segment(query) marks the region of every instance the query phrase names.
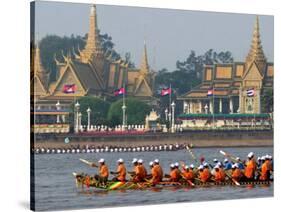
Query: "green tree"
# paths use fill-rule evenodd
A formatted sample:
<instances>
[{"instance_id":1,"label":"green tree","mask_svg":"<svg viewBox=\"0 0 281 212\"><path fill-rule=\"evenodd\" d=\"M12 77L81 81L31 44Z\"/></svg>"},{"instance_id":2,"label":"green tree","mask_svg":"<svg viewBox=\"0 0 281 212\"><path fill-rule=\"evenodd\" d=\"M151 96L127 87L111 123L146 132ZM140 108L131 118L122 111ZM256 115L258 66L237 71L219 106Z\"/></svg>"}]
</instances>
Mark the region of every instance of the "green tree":
<instances>
[{"instance_id":1,"label":"green tree","mask_svg":"<svg viewBox=\"0 0 281 212\"><path fill-rule=\"evenodd\" d=\"M92 126L93 125L107 125L108 123L107 119L107 115L110 105L110 103L100 98L96 97L84 96L86 97L82 97L77 100L79 102L80 106L80 111L82 114L82 121L81 119L82 125L87 125L88 121L88 117L87 110L89 107L91 110L90 118ZM73 117L74 105L76 102L75 103L71 105L71 116L72 124L73 126L74 115Z\"/></svg>"},{"instance_id":2,"label":"green tree","mask_svg":"<svg viewBox=\"0 0 281 212\"><path fill-rule=\"evenodd\" d=\"M266 113L273 112L273 89L265 89L261 97L261 107L262 113Z\"/></svg>"},{"instance_id":3,"label":"green tree","mask_svg":"<svg viewBox=\"0 0 281 212\"><path fill-rule=\"evenodd\" d=\"M132 124L144 124L145 120L145 116L151 111L151 106L143 102L133 98L128 98L126 99L126 103L127 109L126 107L127 124L131 125ZM122 110L123 100L121 99L111 104L111 105L108 112L108 120L111 125L112 126L121 125L122 123Z\"/></svg>"}]
</instances>

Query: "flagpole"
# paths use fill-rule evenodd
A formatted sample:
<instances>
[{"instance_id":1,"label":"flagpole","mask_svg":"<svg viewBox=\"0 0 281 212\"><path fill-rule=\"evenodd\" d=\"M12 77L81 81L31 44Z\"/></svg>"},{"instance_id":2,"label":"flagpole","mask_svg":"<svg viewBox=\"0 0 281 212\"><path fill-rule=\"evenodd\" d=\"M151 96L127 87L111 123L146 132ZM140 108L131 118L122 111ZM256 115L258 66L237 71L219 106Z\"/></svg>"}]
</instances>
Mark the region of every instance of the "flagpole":
<instances>
[{"instance_id":1,"label":"flagpole","mask_svg":"<svg viewBox=\"0 0 281 212\"><path fill-rule=\"evenodd\" d=\"M214 77L215 75L214 72L215 73L213 68L213 129L215 128L215 117L214 119L215 111L215 100L214 102L215 94L215 86L214 79L215 81Z\"/></svg>"},{"instance_id":2,"label":"flagpole","mask_svg":"<svg viewBox=\"0 0 281 212\"><path fill-rule=\"evenodd\" d=\"M169 124L171 127L171 118L172 113L171 109L172 111L171 106L171 99L172 91L171 84L170 82L170 87L169 100L169 114L170 112L169 120Z\"/></svg>"},{"instance_id":3,"label":"flagpole","mask_svg":"<svg viewBox=\"0 0 281 212\"><path fill-rule=\"evenodd\" d=\"M125 99L125 95L126 89L125 88L125 84L123 84L124 91L123 94L123 107L122 105L123 117L122 123L123 131L125 129L126 123L126 110Z\"/></svg>"}]
</instances>

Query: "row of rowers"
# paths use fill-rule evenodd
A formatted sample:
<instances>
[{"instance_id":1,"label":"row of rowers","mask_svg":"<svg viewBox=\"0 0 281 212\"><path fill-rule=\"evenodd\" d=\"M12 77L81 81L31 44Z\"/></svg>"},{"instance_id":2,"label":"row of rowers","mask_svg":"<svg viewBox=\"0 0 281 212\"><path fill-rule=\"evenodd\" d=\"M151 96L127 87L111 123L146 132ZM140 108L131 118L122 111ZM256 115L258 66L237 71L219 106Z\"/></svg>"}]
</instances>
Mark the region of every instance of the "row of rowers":
<instances>
[{"instance_id":1,"label":"row of rowers","mask_svg":"<svg viewBox=\"0 0 281 212\"><path fill-rule=\"evenodd\" d=\"M223 182L227 180L243 181L260 180L270 180L270 178L273 168L272 156L267 155L267 156L260 157L260 160L256 160L252 151L248 156L247 160L243 162L238 158L233 163L227 160L222 163L215 159L214 160L214 166L202 160L201 163L197 168L192 164L188 166L181 162L180 164L177 162L170 165L170 173L165 175L158 159L153 160L155 161L149 163L150 169L150 174L147 172L142 159L133 159L132 163L133 165L133 170L127 172L123 159L120 158L117 162L118 163L116 172L109 172L116 177L111 180L116 181L126 181L126 174L128 173L131 177L131 181L136 182L149 182L156 184L160 182L165 178L169 181L174 182L190 181L193 182L196 180L203 182L210 182L214 181L219 182ZM99 159L99 174L94 177L102 182L108 181L109 171L104 159Z\"/></svg>"}]
</instances>

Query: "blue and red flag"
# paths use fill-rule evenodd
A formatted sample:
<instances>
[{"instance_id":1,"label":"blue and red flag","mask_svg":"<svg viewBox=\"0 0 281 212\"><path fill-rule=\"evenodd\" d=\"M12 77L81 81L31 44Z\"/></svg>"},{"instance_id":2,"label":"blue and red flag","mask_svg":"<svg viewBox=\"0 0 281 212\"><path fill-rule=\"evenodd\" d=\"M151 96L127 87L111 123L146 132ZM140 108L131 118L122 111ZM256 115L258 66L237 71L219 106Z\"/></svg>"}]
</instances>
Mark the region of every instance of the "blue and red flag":
<instances>
[{"instance_id":1,"label":"blue and red flag","mask_svg":"<svg viewBox=\"0 0 281 212\"><path fill-rule=\"evenodd\" d=\"M75 93L77 89L76 85L74 84L65 84L63 87L63 92L67 94L71 93Z\"/></svg>"},{"instance_id":2,"label":"blue and red flag","mask_svg":"<svg viewBox=\"0 0 281 212\"><path fill-rule=\"evenodd\" d=\"M163 88L161 91L161 96L171 95L170 94L172 93L172 89L170 88Z\"/></svg>"},{"instance_id":3,"label":"blue and red flag","mask_svg":"<svg viewBox=\"0 0 281 212\"><path fill-rule=\"evenodd\" d=\"M114 95L117 96L125 94L125 88L123 87L121 88L120 88L114 91Z\"/></svg>"},{"instance_id":4,"label":"blue and red flag","mask_svg":"<svg viewBox=\"0 0 281 212\"><path fill-rule=\"evenodd\" d=\"M214 91L213 88L209 89L207 92L207 96L213 96L214 95Z\"/></svg>"},{"instance_id":5,"label":"blue and red flag","mask_svg":"<svg viewBox=\"0 0 281 212\"><path fill-rule=\"evenodd\" d=\"M247 96L249 97L253 97L255 95L255 91L254 88L250 88L252 89L248 89L247 92Z\"/></svg>"}]
</instances>

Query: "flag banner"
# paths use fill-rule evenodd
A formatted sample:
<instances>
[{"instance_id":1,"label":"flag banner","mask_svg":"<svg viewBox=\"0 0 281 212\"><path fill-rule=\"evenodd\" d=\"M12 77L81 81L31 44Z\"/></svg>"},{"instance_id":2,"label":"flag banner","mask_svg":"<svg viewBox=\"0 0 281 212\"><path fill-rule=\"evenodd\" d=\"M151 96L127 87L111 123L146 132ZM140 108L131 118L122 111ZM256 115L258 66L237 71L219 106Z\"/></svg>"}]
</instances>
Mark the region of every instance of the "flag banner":
<instances>
[{"instance_id":1,"label":"flag banner","mask_svg":"<svg viewBox=\"0 0 281 212\"><path fill-rule=\"evenodd\" d=\"M74 84L67 84L63 86L63 92L67 94L71 93L75 93L76 91L76 85Z\"/></svg>"},{"instance_id":2,"label":"flag banner","mask_svg":"<svg viewBox=\"0 0 281 212\"><path fill-rule=\"evenodd\" d=\"M252 89L248 89L247 92L247 96L249 97L253 97L255 95L255 91L252 87Z\"/></svg>"},{"instance_id":3,"label":"flag banner","mask_svg":"<svg viewBox=\"0 0 281 212\"><path fill-rule=\"evenodd\" d=\"M207 96L213 96L214 92L213 89L209 89L207 92Z\"/></svg>"},{"instance_id":4,"label":"flag banner","mask_svg":"<svg viewBox=\"0 0 281 212\"><path fill-rule=\"evenodd\" d=\"M171 95L170 94L172 93L172 89L170 88L165 88L161 90L161 96Z\"/></svg>"},{"instance_id":5,"label":"flag banner","mask_svg":"<svg viewBox=\"0 0 281 212\"><path fill-rule=\"evenodd\" d=\"M123 87L114 91L114 95L117 96L124 94L125 94L125 88Z\"/></svg>"}]
</instances>

